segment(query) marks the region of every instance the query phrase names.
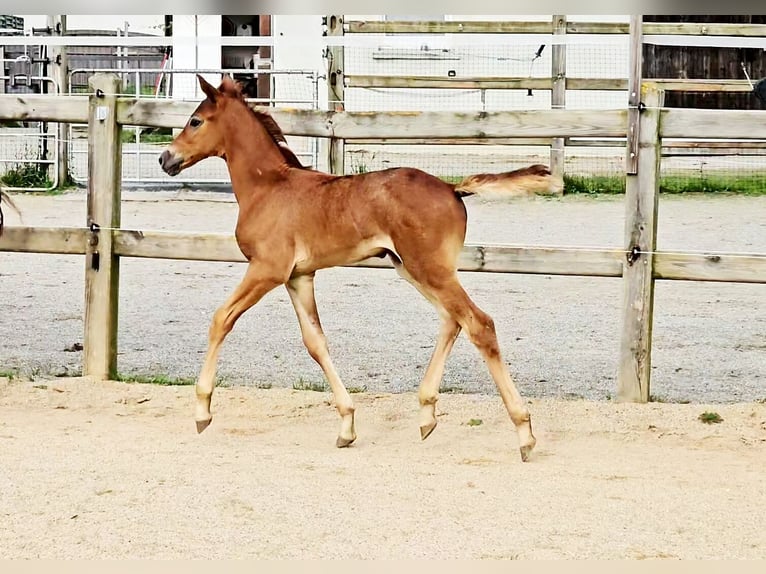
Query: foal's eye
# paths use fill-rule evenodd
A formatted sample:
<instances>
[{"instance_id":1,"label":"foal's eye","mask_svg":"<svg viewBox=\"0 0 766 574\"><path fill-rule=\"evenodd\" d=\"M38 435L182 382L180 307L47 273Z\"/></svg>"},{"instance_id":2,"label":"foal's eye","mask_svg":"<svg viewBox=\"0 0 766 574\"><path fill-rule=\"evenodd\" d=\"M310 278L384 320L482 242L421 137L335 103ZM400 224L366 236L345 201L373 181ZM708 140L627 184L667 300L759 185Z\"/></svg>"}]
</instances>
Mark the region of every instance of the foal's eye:
<instances>
[{"instance_id":1,"label":"foal's eye","mask_svg":"<svg viewBox=\"0 0 766 574\"><path fill-rule=\"evenodd\" d=\"M201 119L194 117L190 119L189 124L191 127L195 128L199 126L203 123Z\"/></svg>"}]
</instances>

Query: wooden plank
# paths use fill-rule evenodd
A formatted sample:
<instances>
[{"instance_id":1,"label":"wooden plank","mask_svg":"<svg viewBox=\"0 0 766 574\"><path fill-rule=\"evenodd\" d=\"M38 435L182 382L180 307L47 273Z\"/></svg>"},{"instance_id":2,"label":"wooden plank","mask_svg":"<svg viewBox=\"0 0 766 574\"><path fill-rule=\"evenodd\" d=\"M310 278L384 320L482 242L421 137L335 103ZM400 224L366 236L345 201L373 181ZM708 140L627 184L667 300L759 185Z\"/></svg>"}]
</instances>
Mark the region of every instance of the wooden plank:
<instances>
[{"instance_id":1,"label":"wooden plank","mask_svg":"<svg viewBox=\"0 0 766 574\"><path fill-rule=\"evenodd\" d=\"M663 138L706 139L732 139L736 140L757 139L764 139L766 120L766 111L758 110L716 110L694 109L674 109L662 109L661 134Z\"/></svg>"},{"instance_id":2,"label":"wooden plank","mask_svg":"<svg viewBox=\"0 0 766 574\"><path fill-rule=\"evenodd\" d=\"M551 22L498 22L492 21L458 22L431 21L425 22L397 21L351 21L347 23L349 33L412 33L425 34L432 33L445 34L473 33L516 34L549 34L553 32ZM642 30L644 35L681 35L716 36L760 37L766 36L766 25L758 24L720 24L649 22L643 24ZM566 25L566 34L629 34L629 22L574 22L568 21Z\"/></svg>"},{"instance_id":3,"label":"wooden plank","mask_svg":"<svg viewBox=\"0 0 766 574\"><path fill-rule=\"evenodd\" d=\"M654 275L656 279L751 283L766 283L766 254L739 254L725 253L696 254L688 253L669 253L657 252L654 258Z\"/></svg>"},{"instance_id":4,"label":"wooden plank","mask_svg":"<svg viewBox=\"0 0 766 574\"><path fill-rule=\"evenodd\" d=\"M121 142L120 137L121 131L116 114L116 103L121 83L120 78L113 74L97 74L88 79L91 92L101 93L90 97L90 105L88 137L88 164L89 168L87 214L87 224L91 231L86 245L85 292L85 305L83 374L103 380L113 378L117 373L117 333L119 273L119 260L113 252L112 234L108 229L120 227ZM96 226L107 229L100 232Z\"/></svg>"},{"instance_id":5,"label":"wooden plank","mask_svg":"<svg viewBox=\"0 0 766 574\"><path fill-rule=\"evenodd\" d=\"M427 34L431 33L442 34L458 34L462 33L471 34L499 34L503 33L524 34L549 34L553 31L550 22L481 21L392 21L350 21L346 23L349 33L382 33Z\"/></svg>"},{"instance_id":6,"label":"wooden plank","mask_svg":"<svg viewBox=\"0 0 766 574\"><path fill-rule=\"evenodd\" d=\"M641 31L642 15L630 15L629 81L628 100L628 128L626 150L626 174L636 174L638 162L638 146L640 125L639 120L640 111L639 106L641 102L642 52L643 45Z\"/></svg>"},{"instance_id":7,"label":"wooden plank","mask_svg":"<svg viewBox=\"0 0 766 574\"><path fill-rule=\"evenodd\" d=\"M345 84L345 63L343 46L327 46L327 73L328 107L334 112L342 112L345 108L344 88ZM327 171L332 174L345 175L345 145L343 139L331 138L327 143ZM344 36L344 17L340 15L328 15L327 20L327 36L336 38Z\"/></svg>"},{"instance_id":8,"label":"wooden plank","mask_svg":"<svg viewBox=\"0 0 766 574\"><path fill-rule=\"evenodd\" d=\"M618 373L618 386L617 397L619 402L648 402L651 372L651 344L654 294L653 255L656 245L657 214L659 191L660 161L660 143L659 130L662 100L662 92L652 87L643 89L642 100L647 106L640 116L638 169L636 174L627 174L626 179L625 252L623 275L623 292L622 325Z\"/></svg>"},{"instance_id":9,"label":"wooden plank","mask_svg":"<svg viewBox=\"0 0 766 574\"><path fill-rule=\"evenodd\" d=\"M85 254L88 234L86 229L12 226L6 226L0 236L0 252L42 253L49 254L80 255Z\"/></svg>"},{"instance_id":10,"label":"wooden plank","mask_svg":"<svg viewBox=\"0 0 766 574\"><path fill-rule=\"evenodd\" d=\"M567 34L629 34L629 22L573 22L569 21L567 24Z\"/></svg>"},{"instance_id":11,"label":"wooden plank","mask_svg":"<svg viewBox=\"0 0 766 574\"><path fill-rule=\"evenodd\" d=\"M766 25L762 24L727 23L685 23L663 22L643 23L643 35L680 35L713 36L758 37L762 37L766 36Z\"/></svg>"},{"instance_id":12,"label":"wooden plank","mask_svg":"<svg viewBox=\"0 0 766 574\"><path fill-rule=\"evenodd\" d=\"M52 76L57 87L57 94L68 94L70 90L69 82L70 78L69 73L67 50L65 46L49 46L48 51L49 62L48 74ZM69 146L68 137L69 131L67 123L59 122L52 126L57 131L57 168L58 176L57 183L60 188L71 184L69 165ZM52 29L52 35L59 36L66 36L67 15L47 15L47 25Z\"/></svg>"},{"instance_id":13,"label":"wooden plank","mask_svg":"<svg viewBox=\"0 0 766 574\"><path fill-rule=\"evenodd\" d=\"M526 89L549 90L552 86L552 78L506 77L470 77L466 78L456 77L452 78L431 76L387 76L365 75L347 75L346 88L384 88L421 89L425 88L448 89Z\"/></svg>"},{"instance_id":14,"label":"wooden plank","mask_svg":"<svg viewBox=\"0 0 766 574\"><path fill-rule=\"evenodd\" d=\"M508 145L531 146L549 146L552 138L466 138L462 139L446 138L420 139L409 139L395 138L373 139L362 138L360 139L347 139L347 147L357 147L375 145L484 145L488 145L503 146Z\"/></svg>"},{"instance_id":15,"label":"wooden plank","mask_svg":"<svg viewBox=\"0 0 766 574\"><path fill-rule=\"evenodd\" d=\"M459 261L459 271L505 272L518 273L619 277L622 272L622 252L608 249L592 250L534 247L519 247L467 244L462 251ZM189 260L239 262L245 261L232 234L195 234L153 231L121 230L114 232L115 253L124 257L140 257ZM387 259L371 258L347 267L392 267Z\"/></svg>"},{"instance_id":16,"label":"wooden plank","mask_svg":"<svg viewBox=\"0 0 766 574\"><path fill-rule=\"evenodd\" d=\"M239 249L234 235L217 233L203 234L195 234L153 231L127 230L113 231L115 253L120 256L129 257L167 259L205 261L243 262L247 261Z\"/></svg>"},{"instance_id":17,"label":"wooden plank","mask_svg":"<svg viewBox=\"0 0 766 574\"><path fill-rule=\"evenodd\" d=\"M431 89L525 89L548 90L553 88L555 82L550 78L506 77L460 77L450 78L431 76L392 76L370 75L346 75L346 88L374 88ZM627 89L627 80L618 78L564 78L563 82L566 89L575 90L602 90L617 91Z\"/></svg>"},{"instance_id":18,"label":"wooden plank","mask_svg":"<svg viewBox=\"0 0 766 574\"><path fill-rule=\"evenodd\" d=\"M346 139L379 138L417 139L422 138L495 138L510 137L620 137L626 134L626 110L546 110L483 112L334 112L315 110L256 108L268 111L287 135L315 137L333 137ZM118 103L118 120L121 124L164 127L182 127L195 107L164 101L144 101L126 100ZM188 113L179 114L180 108L187 108Z\"/></svg>"},{"instance_id":19,"label":"wooden plank","mask_svg":"<svg viewBox=\"0 0 766 574\"><path fill-rule=\"evenodd\" d=\"M49 95L5 94L0 96L0 118L7 120L30 121L44 121L74 123L88 123L88 98L84 96L57 96Z\"/></svg>"},{"instance_id":20,"label":"wooden plank","mask_svg":"<svg viewBox=\"0 0 766 574\"><path fill-rule=\"evenodd\" d=\"M626 134L626 110L531 110L527 111L482 112L346 112L334 115L325 128L337 137L349 139L370 138L400 138L404 139L433 138L500 138L512 136L517 137L620 137Z\"/></svg>"},{"instance_id":21,"label":"wooden plank","mask_svg":"<svg viewBox=\"0 0 766 574\"><path fill-rule=\"evenodd\" d=\"M752 88L750 84L747 80L723 79L658 79L652 78L650 81L657 84L661 88L666 91L699 92L752 92Z\"/></svg>"},{"instance_id":22,"label":"wooden plank","mask_svg":"<svg viewBox=\"0 0 766 574\"><path fill-rule=\"evenodd\" d=\"M551 103L551 109L566 109L566 46L562 44L553 44L552 49L551 78L552 76ZM553 177L557 180L563 180L564 174L565 152L565 138L560 137L551 139L550 150L550 170ZM552 22L554 36L562 36L566 34L566 15L553 15ZM563 195L563 185L561 193Z\"/></svg>"}]
</instances>

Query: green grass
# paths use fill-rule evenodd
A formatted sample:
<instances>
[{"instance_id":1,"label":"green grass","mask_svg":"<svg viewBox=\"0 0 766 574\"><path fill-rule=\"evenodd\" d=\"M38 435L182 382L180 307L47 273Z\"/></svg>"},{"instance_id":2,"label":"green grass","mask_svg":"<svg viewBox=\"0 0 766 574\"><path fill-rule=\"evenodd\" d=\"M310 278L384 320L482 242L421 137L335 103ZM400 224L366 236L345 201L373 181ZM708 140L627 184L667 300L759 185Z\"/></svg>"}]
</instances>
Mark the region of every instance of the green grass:
<instances>
[{"instance_id":1,"label":"green grass","mask_svg":"<svg viewBox=\"0 0 766 574\"><path fill-rule=\"evenodd\" d=\"M469 426L478 426L484 423L481 419L471 418L466 424Z\"/></svg>"},{"instance_id":2,"label":"green grass","mask_svg":"<svg viewBox=\"0 0 766 574\"><path fill-rule=\"evenodd\" d=\"M140 142L145 143L170 143L173 139L172 131L170 129L160 128L141 128L140 135ZM128 143L135 143L135 130L130 128L121 130L121 141L123 144Z\"/></svg>"},{"instance_id":3,"label":"green grass","mask_svg":"<svg viewBox=\"0 0 766 574\"><path fill-rule=\"evenodd\" d=\"M40 164L30 163L21 163L15 165L6 171L0 178L0 184L10 187L17 188L51 188L52 182L48 176L48 169Z\"/></svg>"},{"instance_id":4,"label":"green grass","mask_svg":"<svg viewBox=\"0 0 766 574\"><path fill-rule=\"evenodd\" d=\"M193 385L197 382L195 378L187 377L170 377L166 375L151 375L129 374L118 374L115 380L128 383L151 384L166 386L184 386Z\"/></svg>"},{"instance_id":5,"label":"green grass","mask_svg":"<svg viewBox=\"0 0 766 574\"><path fill-rule=\"evenodd\" d=\"M8 381L13 381L14 379L18 377L18 370L11 369L7 369L5 370L0 370L0 378L6 378L10 380Z\"/></svg>"},{"instance_id":6,"label":"green grass","mask_svg":"<svg viewBox=\"0 0 766 574\"><path fill-rule=\"evenodd\" d=\"M329 389L328 385L323 381L305 381L304 379L300 378L297 382L293 383L292 388L295 390L306 391L323 392L327 392Z\"/></svg>"},{"instance_id":7,"label":"green grass","mask_svg":"<svg viewBox=\"0 0 766 574\"><path fill-rule=\"evenodd\" d=\"M719 413L706 411L699 415L698 419L702 422L708 424L715 424L723 422L723 418L718 414Z\"/></svg>"},{"instance_id":8,"label":"green grass","mask_svg":"<svg viewBox=\"0 0 766 574\"><path fill-rule=\"evenodd\" d=\"M661 177L660 184L660 193L667 194L712 193L736 193L746 195L766 195L766 174L748 174L713 175L695 176L671 175ZM564 194L621 194L625 192L625 176L613 175L615 176L564 176Z\"/></svg>"}]
</instances>

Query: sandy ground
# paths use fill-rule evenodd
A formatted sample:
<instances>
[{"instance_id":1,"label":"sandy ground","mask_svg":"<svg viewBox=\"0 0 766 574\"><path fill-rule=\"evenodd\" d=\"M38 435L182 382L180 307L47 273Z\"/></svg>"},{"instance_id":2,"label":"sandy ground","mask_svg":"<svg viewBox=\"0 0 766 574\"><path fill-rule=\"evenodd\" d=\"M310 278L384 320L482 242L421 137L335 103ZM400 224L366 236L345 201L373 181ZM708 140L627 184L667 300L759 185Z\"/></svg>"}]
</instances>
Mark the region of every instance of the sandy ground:
<instances>
[{"instance_id":1,"label":"sandy ground","mask_svg":"<svg viewBox=\"0 0 766 574\"><path fill-rule=\"evenodd\" d=\"M622 282L619 278L587 278L463 272L461 279L472 298L494 318L502 352L524 396L606 400L615 395L619 343ZM664 401L722 402L754 401L766 398L766 285L684 282L657 282L655 304L652 394ZM334 361L346 385L378 392L400 392L416 390L439 330L434 308L392 270L335 269L318 272L316 284L318 305ZM121 260L118 348L119 373L196 378L206 345L211 316L241 279L243 264L125 259ZM80 374L82 353L66 351L82 341L84 261L82 257L0 253L0 372L17 371L28 377ZM622 247L625 208L621 197L569 197L508 203L484 202L474 197L466 200L469 217L468 240L475 243ZM241 318L223 346L218 375L227 383L288 388L299 382L321 382L322 373L303 348L297 322L285 290L277 288ZM664 250L707 250L766 253L766 197L702 196L660 197L658 244ZM125 228L232 233L238 211L229 194L176 190L159 192L124 191L121 222ZM80 191L56 197L15 195L28 225L84 225L85 193ZM469 393L496 393L483 361L464 336L460 337L447 363L444 387ZM8 225L18 224L18 217L8 212Z\"/></svg>"},{"instance_id":2,"label":"sandy ground","mask_svg":"<svg viewBox=\"0 0 766 574\"><path fill-rule=\"evenodd\" d=\"M201 436L196 434L191 416L193 388L90 381L78 378L28 382L0 378L0 519L3 525L0 558L627 558L684 558L689 559L766 558L766 536L762 520L766 510L766 403L703 405L658 404L636 405L545 399L529 401L539 445L530 463L520 463L513 429L497 396L443 394L438 406L439 426L426 442L418 440L416 397L410 393L364 393L356 395L358 440L349 450L333 447L339 419L327 393L284 389L220 388L214 397L214 422ZM696 419L704 410L714 410L724 421L710 426Z\"/></svg>"}]
</instances>

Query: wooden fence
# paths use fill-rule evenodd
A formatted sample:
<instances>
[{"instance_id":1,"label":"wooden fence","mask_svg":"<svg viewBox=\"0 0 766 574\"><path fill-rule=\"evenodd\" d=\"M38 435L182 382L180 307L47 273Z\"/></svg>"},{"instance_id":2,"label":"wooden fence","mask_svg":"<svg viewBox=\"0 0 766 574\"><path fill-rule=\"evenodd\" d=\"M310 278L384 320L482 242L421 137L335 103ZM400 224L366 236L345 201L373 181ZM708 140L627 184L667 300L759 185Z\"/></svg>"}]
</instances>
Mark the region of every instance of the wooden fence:
<instances>
[{"instance_id":1,"label":"wooden fence","mask_svg":"<svg viewBox=\"0 0 766 574\"><path fill-rule=\"evenodd\" d=\"M630 70L625 78L594 78L568 77L566 71L566 43L554 43L551 50L551 77L463 77L345 74L343 47L334 47L328 76L329 100L336 111L343 109L344 88L401 89L511 90L547 90L551 92L551 109L561 109L566 107L566 90L629 91L641 81L644 65L643 54L646 50L642 42L643 35L698 36L725 36L745 38L766 37L766 24L735 24L656 22L644 22L641 16L633 16L630 23L590 22L571 22L563 15L553 15L549 22L498 21L345 21L342 15L326 16L328 36L376 34L461 35L502 34L524 35L535 34L552 34L554 38L569 35L630 35ZM609 147L626 145L619 141L573 141L567 137L547 137L529 138L518 137L501 141L479 138L459 142L475 144L534 145L550 146L550 169L558 178L564 175L565 145ZM652 78L664 91L685 93L706 92L753 92L749 80L694 78ZM328 164L333 173L344 174L343 144L339 143L329 149ZM674 148L688 149L690 143L666 138L665 147L669 154L678 155L683 152ZM725 148L709 148L704 152L713 155L743 147L737 142ZM364 145L384 143L379 140L365 139L354 143ZM749 149L766 147L766 142L749 142ZM417 143L439 144L448 142L425 139ZM402 144L408 142L387 140L385 144Z\"/></svg>"},{"instance_id":2,"label":"wooden fence","mask_svg":"<svg viewBox=\"0 0 766 574\"><path fill-rule=\"evenodd\" d=\"M657 279L766 283L766 254L705 253L656 251L659 160L662 138L760 139L766 130L766 111L662 109L662 91L651 85L644 85L641 93L643 106L633 130L637 135L635 174L627 174L625 241L622 249L589 249L466 245L459 260L460 271L613 277L623 277L622 329L619 350L618 400L646 402L649 397L654 283ZM195 234L123 229L120 224L120 130L123 125L181 128L197 104L190 102L140 100L118 97L119 81L116 76L98 74L91 79L92 96L0 96L0 119L89 123L88 220L82 228L8 227L0 238L0 251L85 255L84 374L102 379L116 376L117 304L119 297L119 258L126 257L244 262L233 236L222 234ZM286 134L339 139L383 138L418 139L501 138L626 137L630 129L628 110L588 111L554 110L485 113L411 112L361 113L268 108ZM375 258L357 264L361 267L389 267L387 262Z\"/></svg>"}]
</instances>

